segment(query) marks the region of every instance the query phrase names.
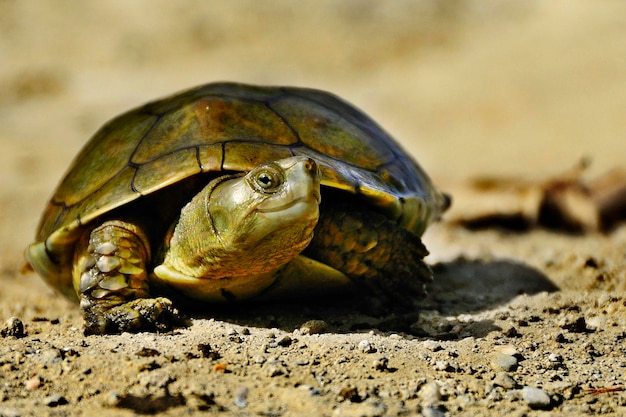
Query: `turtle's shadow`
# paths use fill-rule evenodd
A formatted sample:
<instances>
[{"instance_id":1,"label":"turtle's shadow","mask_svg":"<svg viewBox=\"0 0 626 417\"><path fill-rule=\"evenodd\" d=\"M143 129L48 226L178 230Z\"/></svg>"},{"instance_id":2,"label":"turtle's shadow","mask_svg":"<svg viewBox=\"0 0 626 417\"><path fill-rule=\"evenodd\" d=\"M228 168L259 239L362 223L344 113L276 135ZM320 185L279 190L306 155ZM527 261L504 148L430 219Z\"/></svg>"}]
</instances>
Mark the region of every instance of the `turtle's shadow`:
<instances>
[{"instance_id":1,"label":"turtle's shadow","mask_svg":"<svg viewBox=\"0 0 626 417\"><path fill-rule=\"evenodd\" d=\"M505 259L490 261L460 259L434 265L435 280L428 287L428 295L415 304L415 308L399 310L377 303L375 299L357 295L350 296L345 294L337 296L304 298L294 300L257 303L248 303L225 307L202 313L195 311L193 316L210 317L244 326L270 328L293 331L309 320L322 320L327 325L325 332L343 333L370 330L408 334L439 339L453 339L471 336L481 337L498 328L492 320L460 321L446 317L479 312L504 304L519 294L531 295L543 292L553 292L559 289L540 271L519 262ZM429 319L420 319L420 310L423 316Z\"/></svg>"},{"instance_id":2,"label":"turtle's shadow","mask_svg":"<svg viewBox=\"0 0 626 417\"><path fill-rule=\"evenodd\" d=\"M429 287L429 293L423 305L423 309L433 309L438 311L443 315L455 316L461 314L482 311L504 304L516 296L523 294L531 295L543 292L554 292L560 290L548 277L538 270L521 262L505 259L489 261L459 259L449 262L433 265L435 280Z\"/></svg>"}]
</instances>

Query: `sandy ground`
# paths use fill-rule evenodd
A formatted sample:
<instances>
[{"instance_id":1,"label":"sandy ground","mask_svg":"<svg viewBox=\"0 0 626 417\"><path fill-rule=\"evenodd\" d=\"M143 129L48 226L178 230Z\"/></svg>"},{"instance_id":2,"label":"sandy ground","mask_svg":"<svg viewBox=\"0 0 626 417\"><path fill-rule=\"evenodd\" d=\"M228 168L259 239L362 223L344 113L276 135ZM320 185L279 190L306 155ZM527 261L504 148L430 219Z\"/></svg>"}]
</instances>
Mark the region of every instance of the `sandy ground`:
<instances>
[{"instance_id":1,"label":"sandy ground","mask_svg":"<svg viewBox=\"0 0 626 417\"><path fill-rule=\"evenodd\" d=\"M410 416L496 415L529 416L626 414L626 225L606 233L564 234L536 227L515 232L493 228L467 230L454 221L485 205L497 210L503 201L471 192L470 182L483 176L515 182L540 181L571 168L583 157L591 158L590 178L625 164L626 92L626 3L614 1L332 1L300 2L278 1L171 2L157 0L94 2L60 0L33 2L1 1L0 11L0 263L0 416L129 415L159 413L166 415L359 416L405 415ZM80 313L31 274L21 275L23 249L31 242L38 218L53 188L82 144L106 119L143 102L191 86L217 80L308 86L334 91L365 110L403 143L438 183L456 196L454 209L424 236L437 277L419 314L373 316L342 300L330 299L251 306L241 310L212 310L185 328L166 334L124 334L117 336L82 336ZM26 327L23 338L10 335L20 327L14 316Z\"/></svg>"}]
</instances>

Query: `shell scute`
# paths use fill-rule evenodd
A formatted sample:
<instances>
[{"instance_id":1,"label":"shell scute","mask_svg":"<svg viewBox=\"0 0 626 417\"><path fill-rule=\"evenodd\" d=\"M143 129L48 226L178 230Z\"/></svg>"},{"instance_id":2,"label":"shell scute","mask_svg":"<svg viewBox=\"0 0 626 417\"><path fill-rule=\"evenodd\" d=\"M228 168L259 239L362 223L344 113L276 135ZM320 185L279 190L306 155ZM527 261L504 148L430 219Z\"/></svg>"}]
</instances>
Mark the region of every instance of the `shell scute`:
<instances>
[{"instance_id":1,"label":"shell scute","mask_svg":"<svg viewBox=\"0 0 626 417\"><path fill-rule=\"evenodd\" d=\"M267 142L282 145L290 145L297 142L297 138L294 134L273 111L268 108L264 102L244 100L225 99L214 97L201 100L198 105L202 110L201 118L203 126L202 137L205 142L213 143L242 140L246 141Z\"/></svg>"},{"instance_id":2,"label":"shell scute","mask_svg":"<svg viewBox=\"0 0 626 417\"><path fill-rule=\"evenodd\" d=\"M196 157L197 151L195 147L179 149L178 151L167 154L138 166L134 177L132 181L132 189L143 196L159 189L182 180L187 177L201 172L202 170L200 163Z\"/></svg>"},{"instance_id":3,"label":"shell scute","mask_svg":"<svg viewBox=\"0 0 626 417\"><path fill-rule=\"evenodd\" d=\"M224 148L222 143L200 146L197 148L198 156L198 160L200 164L202 171L205 172L212 171L216 169L216 167L221 167L224 158L224 154L223 150Z\"/></svg>"},{"instance_id":4,"label":"shell scute","mask_svg":"<svg viewBox=\"0 0 626 417\"><path fill-rule=\"evenodd\" d=\"M129 114L120 119L115 119L104 126L77 156L67 173L65 178L58 188L54 197L56 201L61 201L67 206L73 206L89 198L114 177L128 166L130 157L137 147L137 138L143 137L155 123L157 117L144 114Z\"/></svg>"},{"instance_id":5,"label":"shell scute","mask_svg":"<svg viewBox=\"0 0 626 417\"><path fill-rule=\"evenodd\" d=\"M326 107L310 101L305 101L298 97L286 96L270 105L277 111L298 135L301 142L306 146L317 151L325 156L350 164L357 168L374 169L378 166L390 162L394 157L393 152L376 137L371 137L364 132L358 124L353 123L342 114L331 111Z\"/></svg>"},{"instance_id":6,"label":"shell scute","mask_svg":"<svg viewBox=\"0 0 626 417\"><path fill-rule=\"evenodd\" d=\"M110 177L108 181L95 190L84 200L79 204L67 207L67 210L63 214L63 218L62 223L66 223L66 219L79 219L76 226L86 224L93 219L109 211L111 206L111 202L115 202L117 207L134 200L140 196L140 195L132 186L136 170L132 166L127 166L114 176ZM67 225L71 229L74 227Z\"/></svg>"},{"instance_id":7,"label":"shell scute","mask_svg":"<svg viewBox=\"0 0 626 417\"><path fill-rule=\"evenodd\" d=\"M140 136L128 136L127 140L136 143L135 148L129 159L130 163L136 165L140 165L151 162L188 148L192 148L202 142L203 129L201 118L189 109L193 105L189 105L172 111L161 116L158 119L144 135Z\"/></svg>"},{"instance_id":8,"label":"shell scute","mask_svg":"<svg viewBox=\"0 0 626 417\"><path fill-rule=\"evenodd\" d=\"M289 157L293 155L288 146L252 141L231 141L224 144L225 155L222 167L224 170L235 171L247 171L260 164L275 160Z\"/></svg>"}]
</instances>

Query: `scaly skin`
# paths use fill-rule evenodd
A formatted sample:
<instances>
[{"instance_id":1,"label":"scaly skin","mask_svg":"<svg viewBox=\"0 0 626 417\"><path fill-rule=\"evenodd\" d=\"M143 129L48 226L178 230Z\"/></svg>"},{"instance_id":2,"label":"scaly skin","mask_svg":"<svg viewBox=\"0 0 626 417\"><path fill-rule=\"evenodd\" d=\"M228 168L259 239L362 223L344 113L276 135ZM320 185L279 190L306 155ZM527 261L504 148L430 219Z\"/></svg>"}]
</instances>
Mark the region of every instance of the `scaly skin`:
<instances>
[{"instance_id":1,"label":"scaly skin","mask_svg":"<svg viewBox=\"0 0 626 417\"><path fill-rule=\"evenodd\" d=\"M119 333L125 331L154 330L164 330L170 327L172 321L177 320L178 314L167 298L149 298L149 288L146 264L150 253L147 241L140 229L131 223L120 221L108 221L86 235L77 246L73 272L74 286L80 299L80 305L85 317L85 334Z\"/></svg>"},{"instance_id":2,"label":"scaly skin","mask_svg":"<svg viewBox=\"0 0 626 417\"><path fill-rule=\"evenodd\" d=\"M355 205L337 203L322 207L320 219L316 228L314 238L304 254L320 261L344 273L356 284L357 288L363 288L366 292L386 299L392 303L407 306L418 296L424 294L424 284L432 280L432 272L422 259L429 254L418 236L401 227L381 214Z\"/></svg>"}]
</instances>

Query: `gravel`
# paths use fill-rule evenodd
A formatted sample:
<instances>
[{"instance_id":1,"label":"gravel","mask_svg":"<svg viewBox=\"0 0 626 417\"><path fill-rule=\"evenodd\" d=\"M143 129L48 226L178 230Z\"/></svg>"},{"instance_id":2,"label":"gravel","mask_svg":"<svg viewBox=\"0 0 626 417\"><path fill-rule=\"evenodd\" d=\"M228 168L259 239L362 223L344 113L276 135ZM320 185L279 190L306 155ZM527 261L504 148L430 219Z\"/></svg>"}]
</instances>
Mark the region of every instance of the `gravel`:
<instances>
[{"instance_id":1,"label":"gravel","mask_svg":"<svg viewBox=\"0 0 626 417\"><path fill-rule=\"evenodd\" d=\"M68 404L68 402L66 398L59 394L52 394L46 397L45 397L43 402L45 406L52 407L56 407Z\"/></svg>"},{"instance_id":2,"label":"gravel","mask_svg":"<svg viewBox=\"0 0 626 417\"><path fill-rule=\"evenodd\" d=\"M517 385L515 379L505 372L498 372L494 378L493 383L498 386L502 387L506 389L512 389L516 387Z\"/></svg>"},{"instance_id":3,"label":"gravel","mask_svg":"<svg viewBox=\"0 0 626 417\"><path fill-rule=\"evenodd\" d=\"M0 336L5 337L23 338L26 335L24 331L24 325L22 321L17 317L10 317L6 322L4 327L0 331Z\"/></svg>"},{"instance_id":4,"label":"gravel","mask_svg":"<svg viewBox=\"0 0 626 417\"><path fill-rule=\"evenodd\" d=\"M545 409L550 406L551 402L549 395L543 390L539 388L531 387L526 386L522 390L522 398L525 403L531 408L536 409Z\"/></svg>"},{"instance_id":5,"label":"gravel","mask_svg":"<svg viewBox=\"0 0 626 417\"><path fill-rule=\"evenodd\" d=\"M420 389L419 393L420 399L421 397L423 403L427 405L431 405L436 403L440 401L442 397L441 388L438 382L434 381L430 381L432 382L427 383Z\"/></svg>"},{"instance_id":6,"label":"gravel","mask_svg":"<svg viewBox=\"0 0 626 417\"><path fill-rule=\"evenodd\" d=\"M374 2L376 7L363 7L355 2L221 2L195 2L192 8L161 0L126 2L73 2L73 7L59 7L56 1L0 2L0 48L3 58L0 134L0 209L3 223L0 229L0 416L73 416L128 417L142 415L304 416L486 416L541 417L565 415L626 415L626 225L572 235L527 224L511 231L511 218L533 215L537 187L554 176L585 180L624 164L623 127L626 78L623 62L626 25L618 23L626 11L624 2L492 2L476 1ZM79 310L54 293L33 273L22 274L24 248L32 241L39 217L59 178L86 139L108 118L148 99L219 78L263 84L296 84L327 89L362 107L409 150L435 182L454 197L452 208L424 236L435 280L427 285L428 294L407 311L391 312L369 298L324 295L310 302L276 300L266 305L208 306L190 316L189 326L159 333L84 336ZM457 220L472 217L480 207L512 214L470 231ZM569 169L587 154L594 162L583 172ZM499 183L514 190L505 196L493 192Z\"/></svg>"},{"instance_id":7,"label":"gravel","mask_svg":"<svg viewBox=\"0 0 626 417\"><path fill-rule=\"evenodd\" d=\"M511 371L516 369L518 364L518 359L514 356L505 354L498 352L492 353L492 358L491 362L494 368L505 371Z\"/></svg>"}]
</instances>

